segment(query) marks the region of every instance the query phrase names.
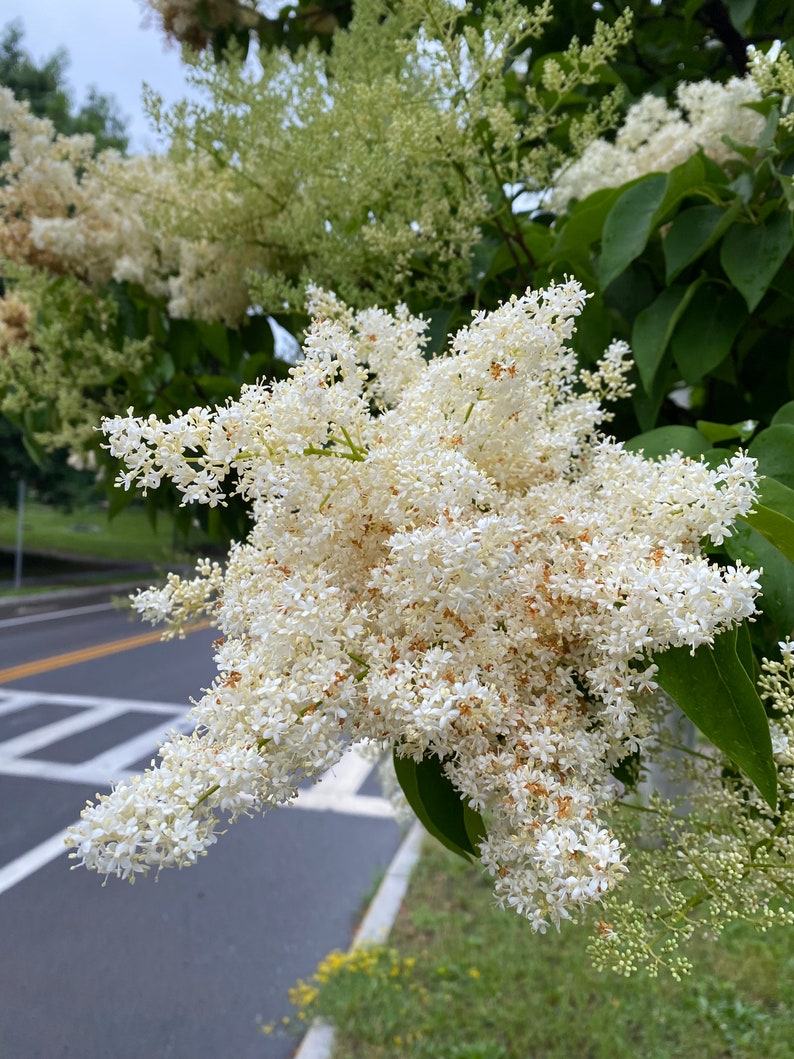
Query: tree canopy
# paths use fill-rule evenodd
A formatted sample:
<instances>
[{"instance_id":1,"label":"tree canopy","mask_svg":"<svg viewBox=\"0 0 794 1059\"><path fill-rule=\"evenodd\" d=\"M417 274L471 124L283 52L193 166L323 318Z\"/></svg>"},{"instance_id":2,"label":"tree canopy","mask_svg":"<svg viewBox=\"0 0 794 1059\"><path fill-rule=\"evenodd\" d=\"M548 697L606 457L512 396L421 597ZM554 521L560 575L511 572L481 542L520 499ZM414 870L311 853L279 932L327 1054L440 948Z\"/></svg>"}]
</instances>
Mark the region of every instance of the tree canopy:
<instances>
[{"instance_id":1,"label":"tree canopy","mask_svg":"<svg viewBox=\"0 0 794 1059\"><path fill-rule=\"evenodd\" d=\"M97 150L109 148L125 151L128 143L124 122L113 99L92 87L85 102L75 108L66 78L69 60L63 48L37 65L24 46L24 31L19 21L6 25L0 38L0 83L28 105L32 114L48 120L59 133L67 136L85 133L92 135ZM30 430L23 430L24 414L12 414L12 421L3 416L0 421L0 501L10 505L16 502L16 481L22 477L35 488L42 499L58 503L69 504L91 493L93 476L79 473L65 463L68 450L63 450L57 457L44 451L36 442ZM0 162L8 162L10 146L8 133L0 133ZM6 329L14 323L6 315Z\"/></svg>"}]
</instances>

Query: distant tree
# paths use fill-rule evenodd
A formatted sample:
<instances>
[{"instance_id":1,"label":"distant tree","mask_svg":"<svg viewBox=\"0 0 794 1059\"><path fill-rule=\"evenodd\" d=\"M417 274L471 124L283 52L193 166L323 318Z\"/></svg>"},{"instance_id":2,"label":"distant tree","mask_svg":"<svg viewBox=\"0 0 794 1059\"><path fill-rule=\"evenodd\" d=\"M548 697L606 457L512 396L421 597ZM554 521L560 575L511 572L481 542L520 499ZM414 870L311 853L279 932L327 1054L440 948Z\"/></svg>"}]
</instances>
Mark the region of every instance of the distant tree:
<instances>
[{"instance_id":1,"label":"distant tree","mask_svg":"<svg viewBox=\"0 0 794 1059\"><path fill-rule=\"evenodd\" d=\"M12 90L17 99L28 102L36 117L47 117L62 134L89 133L95 137L97 150L112 148L125 152L129 142L124 120L113 97L101 93L94 86L89 90L86 101L76 109L65 77L70 58L63 47L38 65L23 45L24 29L18 20L6 25L0 38L0 83ZM0 160L7 158L8 142L5 134L0 141Z\"/></svg>"},{"instance_id":2,"label":"distant tree","mask_svg":"<svg viewBox=\"0 0 794 1059\"><path fill-rule=\"evenodd\" d=\"M125 153L128 143L124 120L118 111L116 101L92 86L83 105L75 107L65 78L69 60L66 49L60 49L38 65L23 45L24 29L17 20L5 27L0 38L0 84L10 88L18 99L26 101L36 116L49 119L58 132L66 134L90 133L94 137L97 150L112 148ZM87 499L93 494L93 474L76 470L66 463L66 452L56 453L37 452L34 460L21 428L4 417L0 417L0 504L13 505L16 500L16 481L23 477L44 501L68 507ZM9 141L7 134L0 134L0 162L8 159Z\"/></svg>"}]
</instances>

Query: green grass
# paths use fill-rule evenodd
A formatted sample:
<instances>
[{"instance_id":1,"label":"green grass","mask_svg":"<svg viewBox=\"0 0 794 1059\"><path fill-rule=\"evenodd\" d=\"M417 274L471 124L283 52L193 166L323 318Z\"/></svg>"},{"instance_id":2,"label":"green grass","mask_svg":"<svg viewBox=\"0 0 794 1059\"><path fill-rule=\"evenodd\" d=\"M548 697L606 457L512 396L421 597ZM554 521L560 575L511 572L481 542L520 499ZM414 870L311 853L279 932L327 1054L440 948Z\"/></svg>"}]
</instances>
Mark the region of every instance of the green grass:
<instances>
[{"instance_id":1,"label":"green grass","mask_svg":"<svg viewBox=\"0 0 794 1059\"><path fill-rule=\"evenodd\" d=\"M114 570L93 576L81 576L78 581L67 580L63 583L45 583L33 585L25 585L24 580L21 587L15 588L12 584L6 583L0 590L0 600L24 597L33 597L61 592L68 593L79 583L80 588L89 588L118 585L125 583L132 585L139 583L145 587L151 582L153 576L144 574L137 577L133 574L129 574L125 577L121 576L118 570Z\"/></svg>"},{"instance_id":2,"label":"green grass","mask_svg":"<svg viewBox=\"0 0 794 1059\"><path fill-rule=\"evenodd\" d=\"M23 547L24 552L56 555L75 558L125 562L169 562L179 557L174 548L172 520L166 515L160 514L155 532L142 508L129 507L110 520L100 507L80 508L68 513L36 503L25 505ZM13 550L16 540L16 511L0 508L0 547Z\"/></svg>"},{"instance_id":3,"label":"green grass","mask_svg":"<svg viewBox=\"0 0 794 1059\"><path fill-rule=\"evenodd\" d=\"M477 870L428 841L387 947L350 955L334 954L318 972L320 980L301 985L292 993L301 1026L318 1013L336 1025L336 1059L685 1059L790 1059L794 1049L794 949L791 932L779 927L764 935L734 924L717 944L703 943L690 953L696 970L683 982L639 976L630 979L594 972L586 957L587 928L569 927L534 936L523 919L494 907L488 883Z\"/></svg>"}]
</instances>

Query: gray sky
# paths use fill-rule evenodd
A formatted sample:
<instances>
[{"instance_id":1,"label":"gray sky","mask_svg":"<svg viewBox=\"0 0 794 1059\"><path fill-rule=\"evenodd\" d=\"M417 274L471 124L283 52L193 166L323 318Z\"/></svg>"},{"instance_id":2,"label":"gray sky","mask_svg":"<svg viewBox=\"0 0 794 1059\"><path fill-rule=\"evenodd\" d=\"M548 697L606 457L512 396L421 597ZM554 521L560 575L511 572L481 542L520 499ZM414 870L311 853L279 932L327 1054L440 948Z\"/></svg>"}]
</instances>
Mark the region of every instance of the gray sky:
<instances>
[{"instance_id":1,"label":"gray sky","mask_svg":"<svg viewBox=\"0 0 794 1059\"><path fill-rule=\"evenodd\" d=\"M143 28L143 11L136 0L0 0L0 27L18 18L25 28L24 45L36 61L47 58L62 45L71 57L67 75L76 103L84 100L88 86L95 85L101 92L115 97L121 111L128 120L132 151L138 152L155 146L156 142L143 110L141 88L145 80L170 103L186 95L186 86L177 48L166 48L163 36L152 26Z\"/></svg>"}]
</instances>

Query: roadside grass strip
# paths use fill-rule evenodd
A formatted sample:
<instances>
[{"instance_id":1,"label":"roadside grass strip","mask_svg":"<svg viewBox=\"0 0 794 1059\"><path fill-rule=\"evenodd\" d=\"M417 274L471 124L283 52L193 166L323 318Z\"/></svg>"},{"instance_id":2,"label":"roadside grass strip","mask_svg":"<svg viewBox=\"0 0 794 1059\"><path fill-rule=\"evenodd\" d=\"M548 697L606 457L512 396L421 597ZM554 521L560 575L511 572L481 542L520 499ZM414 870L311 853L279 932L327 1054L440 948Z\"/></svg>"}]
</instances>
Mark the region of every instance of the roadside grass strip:
<instances>
[{"instance_id":1,"label":"roadside grass strip","mask_svg":"<svg viewBox=\"0 0 794 1059\"><path fill-rule=\"evenodd\" d=\"M78 558L125 562L173 562L181 553L174 545L173 519L165 513L160 513L157 528L153 527L143 506L131 506L110 519L107 512L98 505L82 507L67 512L33 501L25 506L23 539L26 552L67 556ZM13 510L0 508L0 546L10 550L15 547L17 531L17 513ZM190 543L196 546L205 546L207 538L201 531L195 529Z\"/></svg>"},{"instance_id":2,"label":"roadside grass strip","mask_svg":"<svg viewBox=\"0 0 794 1059\"><path fill-rule=\"evenodd\" d=\"M701 942L690 951L695 972L681 981L641 974L629 979L593 970L585 952L589 929L568 924L544 936L532 933L526 921L495 908L488 883L479 870L428 841L408 888L407 895L387 943L329 954L308 982L299 982L290 994L297 1011L289 1021L303 1026L317 1018L325 1023L326 1045L333 1027L333 1059L618 1059L682 1059L790 1059L794 1014L794 963L786 927L775 927L762 935L743 924L731 924L717 943ZM298 1053L302 1059L321 1059L327 1052Z\"/></svg>"}]
</instances>

